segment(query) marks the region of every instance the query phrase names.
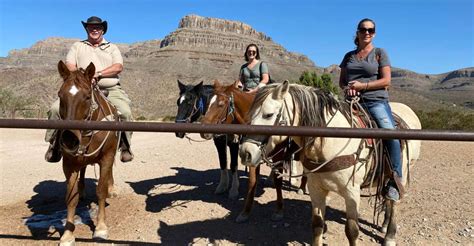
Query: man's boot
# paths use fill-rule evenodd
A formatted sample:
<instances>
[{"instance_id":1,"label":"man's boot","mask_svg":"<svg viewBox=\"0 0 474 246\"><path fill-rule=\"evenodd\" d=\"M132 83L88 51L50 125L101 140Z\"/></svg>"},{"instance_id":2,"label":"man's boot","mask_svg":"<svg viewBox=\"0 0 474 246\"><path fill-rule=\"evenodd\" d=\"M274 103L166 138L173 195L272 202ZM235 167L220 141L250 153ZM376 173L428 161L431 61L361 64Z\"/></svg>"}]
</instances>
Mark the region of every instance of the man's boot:
<instances>
[{"instance_id":1,"label":"man's boot","mask_svg":"<svg viewBox=\"0 0 474 246\"><path fill-rule=\"evenodd\" d=\"M121 155L120 160L123 162L129 162L133 160L134 156L132 152L131 153L130 145L127 140L125 135L126 134L122 132L120 143Z\"/></svg>"},{"instance_id":2,"label":"man's boot","mask_svg":"<svg viewBox=\"0 0 474 246\"><path fill-rule=\"evenodd\" d=\"M45 160L48 162L55 163L60 161L62 157L62 153L59 144L59 134L56 133L53 137L51 141L47 151L45 155Z\"/></svg>"},{"instance_id":3,"label":"man's boot","mask_svg":"<svg viewBox=\"0 0 474 246\"><path fill-rule=\"evenodd\" d=\"M122 149L121 154L121 158L119 159L123 162L129 162L133 160L134 156L130 149L130 148L126 149Z\"/></svg>"}]
</instances>

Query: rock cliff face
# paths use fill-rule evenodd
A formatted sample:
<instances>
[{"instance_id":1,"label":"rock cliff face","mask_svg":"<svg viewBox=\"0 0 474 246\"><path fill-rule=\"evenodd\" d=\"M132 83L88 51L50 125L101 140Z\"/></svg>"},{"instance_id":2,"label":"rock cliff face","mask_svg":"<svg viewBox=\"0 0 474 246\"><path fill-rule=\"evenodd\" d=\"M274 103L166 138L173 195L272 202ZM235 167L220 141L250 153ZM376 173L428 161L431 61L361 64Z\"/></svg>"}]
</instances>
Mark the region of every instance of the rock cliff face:
<instances>
[{"instance_id":1,"label":"rock cliff face","mask_svg":"<svg viewBox=\"0 0 474 246\"><path fill-rule=\"evenodd\" d=\"M197 83L201 81L210 84L216 79L226 84L232 83L238 76L240 67L244 62L243 56L246 46L250 43L258 44L261 54L261 59L268 63L271 77L277 81L290 80L297 80L303 71L312 70L320 74L324 72L331 74L337 84L340 69L335 65L324 69L317 67L308 57L288 51L265 34L242 22L188 15L182 18L177 29L162 39L152 40L130 44L117 44L124 58L124 71L120 74L122 86L130 96L135 117L144 116L147 120L176 114L176 99L178 95L177 79L189 83ZM59 60L64 60L71 45L80 39L71 39L52 37L38 42L29 48L11 51L8 57L0 59L0 88L13 91L20 96L34 97L37 106L45 111L54 100L61 82L56 68ZM422 97L429 97L465 105L474 105L472 98L474 68L469 68L438 75L425 75L401 69L393 69L392 77L393 95L402 90L408 90ZM456 90L456 95L445 93L441 92ZM410 105L409 99L414 97L406 97Z\"/></svg>"}]
</instances>

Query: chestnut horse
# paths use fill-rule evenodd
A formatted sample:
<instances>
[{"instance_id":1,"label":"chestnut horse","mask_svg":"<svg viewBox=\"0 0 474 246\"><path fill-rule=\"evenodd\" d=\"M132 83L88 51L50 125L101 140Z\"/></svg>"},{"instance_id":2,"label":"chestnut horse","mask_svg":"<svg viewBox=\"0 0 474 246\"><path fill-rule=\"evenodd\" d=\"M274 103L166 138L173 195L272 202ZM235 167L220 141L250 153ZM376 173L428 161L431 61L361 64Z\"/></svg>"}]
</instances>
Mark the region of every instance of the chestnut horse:
<instances>
[{"instance_id":1,"label":"chestnut horse","mask_svg":"<svg viewBox=\"0 0 474 246\"><path fill-rule=\"evenodd\" d=\"M256 94L254 93L246 93L242 91L237 87L238 81L236 81L232 84L224 87L219 81L214 80L214 96L211 100L208 110L201 122L204 124L247 124L247 113L248 113ZM260 166L251 166L249 169L249 175L247 195L243 211L239 215L236 219L237 222L244 222L248 220L252 207L255 195L257 178L260 172ZM272 220L277 221L283 219L282 184L282 178L277 175L272 175L274 184L277 194L277 210L272 216ZM236 171L233 175L232 182L232 187L229 193L234 197L238 197L238 176ZM283 152L278 150L276 155L273 159L276 161L286 158L286 152L290 151L291 146L280 146L280 148L288 147ZM210 139L213 135L204 133L200 135L206 139ZM300 189L305 187L306 182L303 180Z\"/></svg>"},{"instance_id":2,"label":"chestnut horse","mask_svg":"<svg viewBox=\"0 0 474 246\"><path fill-rule=\"evenodd\" d=\"M100 176L96 190L99 208L93 239L107 239L108 231L105 221L105 211L106 199L113 189L113 178L112 169L119 139L117 132L111 131L70 130L62 130L58 132L63 159L63 171L66 178L67 188L65 201L67 206L67 219L64 232L60 240L60 245L72 245L76 242L73 233L75 229L74 218L80 195L84 196L84 178L87 165L98 163L100 167ZM111 121L118 120L117 112L96 85L91 82L95 73L95 67L91 62L85 70L69 71L63 61L58 62L58 72L64 81L58 93L60 100L60 115L62 120L105 121Z\"/></svg>"}]
</instances>

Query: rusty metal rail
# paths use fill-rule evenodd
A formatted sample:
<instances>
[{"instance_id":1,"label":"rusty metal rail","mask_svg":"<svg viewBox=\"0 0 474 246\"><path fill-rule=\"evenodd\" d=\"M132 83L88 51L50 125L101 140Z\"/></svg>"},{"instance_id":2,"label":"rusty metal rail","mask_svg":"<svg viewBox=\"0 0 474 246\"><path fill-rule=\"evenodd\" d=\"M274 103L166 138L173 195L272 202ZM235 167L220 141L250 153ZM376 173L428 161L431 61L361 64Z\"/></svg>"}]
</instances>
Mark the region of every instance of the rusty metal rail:
<instances>
[{"instance_id":1,"label":"rusty metal rail","mask_svg":"<svg viewBox=\"0 0 474 246\"><path fill-rule=\"evenodd\" d=\"M314 136L344 138L375 138L388 139L392 138L403 139L435 140L448 141L474 141L474 132L458 131L418 130L398 130L376 129L327 128L305 127L273 126L228 125L223 124L217 125L210 124L170 123L146 122L94 122L57 120L29 120L7 119L0 119L0 128L52 129L104 130L129 131L154 132L165 132L212 133L229 133L251 135L277 135L300 136Z\"/></svg>"}]
</instances>

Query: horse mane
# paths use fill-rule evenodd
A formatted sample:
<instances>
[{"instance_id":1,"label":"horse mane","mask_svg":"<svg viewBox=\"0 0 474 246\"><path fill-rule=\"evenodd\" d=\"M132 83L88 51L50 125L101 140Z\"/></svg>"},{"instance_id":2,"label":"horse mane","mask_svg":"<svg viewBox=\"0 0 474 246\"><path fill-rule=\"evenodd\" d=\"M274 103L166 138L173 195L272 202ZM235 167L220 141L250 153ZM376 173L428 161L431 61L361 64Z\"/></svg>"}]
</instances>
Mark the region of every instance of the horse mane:
<instances>
[{"instance_id":1,"label":"horse mane","mask_svg":"<svg viewBox=\"0 0 474 246\"><path fill-rule=\"evenodd\" d=\"M329 92L319 88L311 87L298 84L289 84L289 92L295 102L295 106L300 113L300 118L301 126L320 127L326 127L325 112L329 113L330 115L334 115L340 107L340 104L336 97ZM247 120L250 121L252 116L255 115L257 109L262 105L264 101L274 90L279 84L273 84L260 88L250 109ZM314 137L306 137L305 140L310 141L314 141Z\"/></svg>"},{"instance_id":2,"label":"horse mane","mask_svg":"<svg viewBox=\"0 0 474 246\"><path fill-rule=\"evenodd\" d=\"M300 114L302 126L326 127L325 110L333 116L340 107L339 101L330 93L322 89L298 84L289 84L289 92L295 102L295 107L298 107ZM273 84L260 88L254 100L249 112L249 117L255 114L257 109L262 105L264 101L274 90L279 84Z\"/></svg>"}]
</instances>

